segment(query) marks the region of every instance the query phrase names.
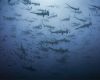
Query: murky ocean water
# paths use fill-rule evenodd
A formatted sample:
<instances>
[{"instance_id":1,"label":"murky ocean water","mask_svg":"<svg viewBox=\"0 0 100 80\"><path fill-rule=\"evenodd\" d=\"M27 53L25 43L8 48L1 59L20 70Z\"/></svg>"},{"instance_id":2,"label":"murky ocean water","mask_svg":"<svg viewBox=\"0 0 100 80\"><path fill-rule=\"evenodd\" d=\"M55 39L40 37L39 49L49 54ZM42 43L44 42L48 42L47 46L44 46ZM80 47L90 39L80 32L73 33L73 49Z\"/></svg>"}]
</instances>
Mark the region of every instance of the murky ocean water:
<instances>
[{"instance_id":1,"label":"murky ocean water","mask_svg":"<svg viewBox=\"0 0 100 80\"><path fill-rule=\"evenodd\" d=\"M92 79L97 80L95 79L100 79L100 26L100 1L98 0L0 0L0 79L18 79L22 80L26 79L26 80L30 79L35 80L55 80L80 79L78 80L85 79Z\"/></svg>"}]
</instances>

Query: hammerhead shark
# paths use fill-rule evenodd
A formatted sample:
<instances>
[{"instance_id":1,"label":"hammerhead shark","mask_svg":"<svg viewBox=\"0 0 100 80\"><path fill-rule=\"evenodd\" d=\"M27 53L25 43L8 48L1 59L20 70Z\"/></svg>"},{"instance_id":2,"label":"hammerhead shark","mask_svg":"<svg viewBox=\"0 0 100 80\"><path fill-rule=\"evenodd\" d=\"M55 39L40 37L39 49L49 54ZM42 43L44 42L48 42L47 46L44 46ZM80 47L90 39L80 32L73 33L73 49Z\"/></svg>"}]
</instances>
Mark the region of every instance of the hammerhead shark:
<instances>
[{"instance_id":1,"label":"hammerhead shark","mask_svg":"<svg viewBox=\"0 0 100 80\"><path fill-rule=\"evenodd\" d=\"M28 66L23 66L24 69L31 71L36 71L36 69L31 66L26 67Z\"/></svg>"},{"instance_id":2,"label":"hammerhead shark","mask_svg":"<svg viewBox=\"0 0 100 80\"><path fill-rule=\"evenodd\" d=\"M70 16L68 17L61 20L62 21L70 21Z\"/></svg>"},{"instance_id":3,"label":"hammerhead shark","mask_svg":"<svg viewBox=\"0 0 100 80\"><path fill-rule=\"evenodd\" d=\"M63 36L64 33L68 34L70 32L67 30L58 30L56 31L49 31L52 33L56 33L57 34L61 33Z\"/></svg>"},{"instance_id":4,"label":"hammerhead shark","mask_svg":"<svg viewBox=\"0 0 100 80\"><path fill-rule=\"evenodd\" d=\"M63 53L70 52L68 51L70 50L61 48L57 49L49 47L49 49L50 49L55 52L59 53Z\"/></svg>"},{"instance_id":5,"label":"hammerhead shark","mask_svg":"<svg viewBox=\"0 0 100 80\"><path fill-rule=\"evenodd\" d=\"M49 11L48 10L44 10L40 12L30 12L32 13L40 16L44 16L43 17L47 15L48 17L49 15Z\"/></svg>"},{"instance_id":6,"label":"hammerhead shark","mask_svg":"<svg viewBox=\"0 0 100 80\"><path fill-rule=\"evenodd\" d=\"M59 42L69 42L71 41L65 38L57 40Z\"/></svg>"},{"instance_id":7,"label":"hammerhead shark","mask_svg":"<svg viewBox=\"0 0 100 80\"><path fill-rule=\"evenodd\" d=\"M12 0L8 0L8 4L12 6L15 5L19 3L19 0L16 1Z\"/></svg>"},{"instance_id":8,"label":"hammerhead shark","mask_svg":"<svg viewBox=\"0 0 100 80\"><path fill-rule=\"evenodd\" d=\"M87 20L80 18L79 18L75 16L74 18L75 18L80 21L82 22L86 22Z\"/></svg>"},{"instance_id":9,"label":"hammerhead shark","mask_svg":"<svg viewBox=\"0 0 100 80\"><path fill-rule=\"evenodd\" d=\"M54 40L49 40L51 41L41 41L40 43L44 44L42 43L46 44L50 44L55 45L53 44L58 44L58 41Z\"/></svg>"},{"instance_id":10,"label":"hammerhead shark","mask_svg":"<svg viewBox=\"0 0 100 80\"><path fill-rule=\"evenodd\" d=\"M56 27L49 25L47 25L43 24L45 28L46 27L50 29L54 29Z\"/></svg>"},{"instance_id":11,"label":"hammerhead shark","mask_svg":"<svg viewBox=\"0 0 100 80\"><path fill-rule=\"evenodd\" d=\"M92 24L92 22L90 22L88 23L83 25L75 29L86 28L86 27L89 28Z\"/></svg>"},{"instance_id":12,"label":"hammerhead shark","mask_svg":"<svg viewBox=\"0 0 100 80\"><path fill-rule=\"evenodd\" d=\"M77 8L73 7L66 3L67 6L76 11L80 10L78 9L80 8Z\"/></svg>"},{"instance_id":13,"label":"hammerhead shark","mask_svg":"<svg viewBox=\"0 0 100 80\"><path fill-rule=\"evenodd\" d=\"M100 10L100 6L92 5L91 6L93 7L99 10Z\"/></svg>"}]
</instances>

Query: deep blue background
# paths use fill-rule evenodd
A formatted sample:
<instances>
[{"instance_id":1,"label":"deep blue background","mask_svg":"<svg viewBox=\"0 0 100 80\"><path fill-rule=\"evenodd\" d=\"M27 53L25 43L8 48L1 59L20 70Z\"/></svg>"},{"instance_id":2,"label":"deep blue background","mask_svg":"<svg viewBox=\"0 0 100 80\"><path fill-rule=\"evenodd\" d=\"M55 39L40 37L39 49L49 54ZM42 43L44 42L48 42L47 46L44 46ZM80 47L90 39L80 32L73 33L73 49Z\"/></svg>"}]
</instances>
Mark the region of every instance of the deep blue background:
<instances>
[{"instance_id":1,"label":"deep blue background","mask_svg":"<svg viewBox=\"0 0 100 80\"><path fill-rule=\"evenodd\" d=\"M24 0L11 0L10 3L6 0L0 0L0 79L29 79L36 80L34 79L41 80L57 80L76 79L80 79L78 80L85 79L100 79L100 27L100 1L98 0L30 0L33 2L40 3L40 5L26 4L23 3ZM47 48L50 47L57 49L61 48L64 49L68 49L68 52L63 53L61 52L56 52L50 49L51 50L45 51L47 50L42 50L41 47L40 42L42 41L49 40L51 41L55 39L58 40L62 39L65 38L69 40L71 42L62 42L56 45L48 44L43 46ZM44 26L44 25L48 25L56 27L51 31L63 30L68 29L70 33L66 34L55 34L51 33L49 28ZM39 9L45 9L49 11L50 15L44 17L33 14L30 12L37 12L38 10ZM73 7L80 8L81 13L75 13L75 11L66 5L66 3ZM88 27L87 26L83 28L75 29L83 25L88 23L90 22L93 24ZM74 17L76 17L80 19L86 20L85 22L77 19ZM91 5L95 5L99 7L99 8L94 7ZM66 18L69 18L69 20L62 21ZM38 26L43 28L37 28L37 26ZM53 16L53 15L57 15L58 16ZM25 50L25 52L22 51Z\"/></svg>"}]
</instances>

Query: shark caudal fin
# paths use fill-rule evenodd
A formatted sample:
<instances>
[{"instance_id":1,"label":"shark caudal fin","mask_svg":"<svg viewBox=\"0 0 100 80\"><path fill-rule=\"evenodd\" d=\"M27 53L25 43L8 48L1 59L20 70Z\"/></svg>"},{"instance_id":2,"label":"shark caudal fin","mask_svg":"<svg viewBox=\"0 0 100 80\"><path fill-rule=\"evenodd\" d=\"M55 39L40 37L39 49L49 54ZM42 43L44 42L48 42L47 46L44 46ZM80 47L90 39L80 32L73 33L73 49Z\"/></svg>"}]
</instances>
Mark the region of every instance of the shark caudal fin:
<instances>
[{"instance_id":1,"label":"shark caudal fin","mask_svg":"<svg viewBox=\"0 0 100 80\"><path fill-rule=\"evenodd\" d=\"M49 11L47 11L47 15L49 16Z\"/></svg>"}]
</instances>

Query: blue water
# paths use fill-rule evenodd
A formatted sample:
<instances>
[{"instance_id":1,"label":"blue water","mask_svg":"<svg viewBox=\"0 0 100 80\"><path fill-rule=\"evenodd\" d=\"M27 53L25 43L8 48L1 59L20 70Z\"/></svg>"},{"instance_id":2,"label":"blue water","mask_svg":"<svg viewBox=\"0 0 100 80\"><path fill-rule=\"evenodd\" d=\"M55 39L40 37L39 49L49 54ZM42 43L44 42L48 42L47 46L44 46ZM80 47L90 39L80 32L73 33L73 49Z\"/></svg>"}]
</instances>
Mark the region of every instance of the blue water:
<instances>
[{"instance_id":1,"label":"blue water","mask_svg":"<svg viewBox=\"0 0 100 80\"><path fill-rule=\"evenodd\" d=\"M84 79L89 80L94 79L92 80L100 79L100 34L100 0L0 0L0 79L16 79L25 80L23 79L30 80L28 79L37 80L58 80L77 79L82 80ZM49 15L40 15L34 13L39 13L43 12L38 10L40 9L45 10L49 12ZM31 3L38 3L37 5ZM56 33L58 32L57 31L63 31L61 32ZM77 10L74 9L79 9Z\"/></svg>"}]
</instances>

